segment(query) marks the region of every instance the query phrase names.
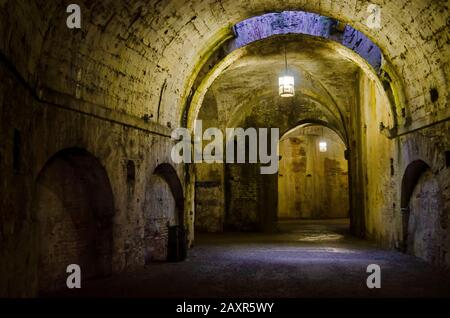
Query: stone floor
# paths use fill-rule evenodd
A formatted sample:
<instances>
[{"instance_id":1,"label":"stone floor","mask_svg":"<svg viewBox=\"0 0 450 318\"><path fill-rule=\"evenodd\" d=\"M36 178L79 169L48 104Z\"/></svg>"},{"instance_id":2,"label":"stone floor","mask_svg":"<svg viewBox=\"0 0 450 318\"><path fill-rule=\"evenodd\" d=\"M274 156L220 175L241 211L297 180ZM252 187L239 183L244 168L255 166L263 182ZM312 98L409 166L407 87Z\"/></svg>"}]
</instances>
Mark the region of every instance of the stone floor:
<instances>
[{"instance_id":1,"label":"stone floor","mask_svg":"<svg viewBox=\"0 0 450 318\"><path fill-rule=\"evenodd\" d=\"M187 261L180 263L154 263L135 272L121 274L109 278L84 283L81 290L60 292L55 296L120 297L444 297L450 297L450 275L416 258L395 251L382 249L369 242L350 237L347 232L348 224L346 220L316 221L284 221L279 224L280 232L276 234L253 234L233 233L198 235L195 247L191 250ZM369 290L366 286L366 269L369 264L377 264L381 266L382 276L381 290Z\"/></svg>"}]
</instances>

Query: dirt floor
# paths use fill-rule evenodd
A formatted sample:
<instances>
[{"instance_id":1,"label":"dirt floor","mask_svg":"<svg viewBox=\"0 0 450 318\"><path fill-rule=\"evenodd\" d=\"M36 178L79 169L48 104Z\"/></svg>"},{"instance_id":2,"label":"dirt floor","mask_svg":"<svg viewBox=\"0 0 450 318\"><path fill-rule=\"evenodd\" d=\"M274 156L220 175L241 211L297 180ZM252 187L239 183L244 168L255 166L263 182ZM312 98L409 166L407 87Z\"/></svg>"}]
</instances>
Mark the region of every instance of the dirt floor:
<instances>
[{"instance_id":1,"label":"dirt floor","mask_svg":"<svg viewBox=\"0 0 450 318\"><path fill-rule=\"evenodd\" d=\"M132 273L125 273L108 278L83 283L81 290L61 292L50 296L118 297L296 297L450 297L450 273L432 266L417 258L394 251L382 249L367 241L357 239L348 235L348 222L344 220L333 220L329 221L284 221L279 224L280 232L275 234L234 233L216 234L198 234L196 245L189 253L188 259L181 263L154 263ZM366 271L368 264L378 264L381 268L381 289L367 289L366 280L369 275Z\"/></svg>"}]
</instances>

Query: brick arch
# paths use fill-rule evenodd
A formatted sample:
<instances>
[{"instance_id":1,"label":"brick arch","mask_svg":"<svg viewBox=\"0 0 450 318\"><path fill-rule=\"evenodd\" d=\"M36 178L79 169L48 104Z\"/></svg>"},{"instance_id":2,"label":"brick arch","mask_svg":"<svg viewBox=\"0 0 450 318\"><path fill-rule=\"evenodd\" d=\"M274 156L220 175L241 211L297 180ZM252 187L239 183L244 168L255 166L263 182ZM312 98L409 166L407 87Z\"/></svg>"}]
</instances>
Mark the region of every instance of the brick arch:
<instances>
[{"instance_id":1,"label":"brick arch","mask_svg":"<svg viewBox=\"0 0 450 318\"><path fill-rule=\"evenodd\" d=\"M65 287L65 281L67 277L66 267L71 264L76 264L80 266L83 280L111 274L112 270L112 259L114 200L107 172L96 157L84 149L80 148L69 148L61 151L52 156L43 167L36 180L36 188L33 203L33 212L37 222L37 268L40 292L47 292Z\"/></svg>"},{"instance_id":2,"label":"brick arch","mask_svg":"<svg viewBox=\"0 0 450 318\"><path fill-rule=\"evenodd\" d=\"M420 134L414 134L414 138L404 138L400 139L401 147L401 153L400 168L404 176L404 174L409 165L415 161L424 161L435 174L446 166L445 157L443 153L436 144L430 143L430 140L426 137Z\"/></svg>"},{"instance_id":3,"label":"brick arch","mask_svg":"<svg viewBox=\"0 0 450 318\"><path fill-rule=\"evenodd\" d=\"M350 26L338 20L310 12L298 11L282 11L284 12L268 13L247 19L238 23L234 27L236 37L230 45L232 49L244 46L250 43L276 35L287 34L304 34L332 40L341 44L358 54L377 72L380 70L382 57L381 50L368 38L362 33L356 30Z\"/></svg>"},{"instance_id":4,"label":"brick arch","mask_svg":"<svg viewBox=\"0 0 450 318\"><path fill-rule=\"evenodd\" d=\"M281 133L281 139L292 131L298 128L301 128L314 125L323 126L330 129L331 130L338 135L347 148L348 146L348 135L346 131L343 131L328 122L318 119L310 118L299 121L294 127L291 127L282 132Z\"/></svg>"},{"instance_id":5,"label":"brick arch","mask_svg":"<svg viewBox=\"0 0 450 318\"><path fill-rule=\"evenodd\" d=\"M418 181L424 172L430 169L430 167L425 161L421 160L415 160L408 165L404 173L402 179L401 188L401 207L404 213L407 214L407 212L408 206L411 196Z\"/></svg>"},{"instance_id":6,"label":"brick arch","mask_svg":"<svg viewBox=\"0 0 450 318\"><path fill-rule=\"evenodd\" d=\"M184 225L184 201L183 188L180 180L176 171L171 164L164 163L157 166L154 171L154 174L160 176L166 181L170 188L175 201L177 212L179 225Z\"/></svg>"}]
</instances>

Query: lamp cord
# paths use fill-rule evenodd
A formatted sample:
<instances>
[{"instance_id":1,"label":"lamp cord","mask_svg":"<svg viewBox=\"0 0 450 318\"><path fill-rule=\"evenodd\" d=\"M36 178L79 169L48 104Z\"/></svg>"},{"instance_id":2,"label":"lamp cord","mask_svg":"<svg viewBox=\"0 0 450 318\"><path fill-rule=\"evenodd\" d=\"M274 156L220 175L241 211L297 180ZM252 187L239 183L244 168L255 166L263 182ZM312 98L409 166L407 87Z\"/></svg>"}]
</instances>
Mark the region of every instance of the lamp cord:
<instances>
[{"instance_id":1,"label":"lamp cord","mask_svg":"<svg viewBox=\"0 0 450 318\"><path fill-rule=\"evenodd\" d=\"M285 73L286 77L288 72L286 71L288 70L287 65L287 56L286 49L286 45L284 45L285 60Z\"/></svg>"}]
</instances>

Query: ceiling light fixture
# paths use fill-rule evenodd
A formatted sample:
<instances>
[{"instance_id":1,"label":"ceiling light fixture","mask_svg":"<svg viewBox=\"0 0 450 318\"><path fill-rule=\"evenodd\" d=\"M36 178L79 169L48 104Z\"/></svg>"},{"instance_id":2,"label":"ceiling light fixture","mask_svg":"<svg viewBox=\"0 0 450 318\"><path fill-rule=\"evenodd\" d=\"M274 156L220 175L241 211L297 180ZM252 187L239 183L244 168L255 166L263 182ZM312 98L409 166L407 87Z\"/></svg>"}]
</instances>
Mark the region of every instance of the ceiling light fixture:
<instances>
[{"instance_id":1,"label":"ceiling light fixture","mask_svg":"<svg viewBox=\"0 0 450 318\"><path fill-rule=\"evenodd\" d=\"M283 75L279 77L279 95L282 97L293 97L295 94L294 87L295 83L294 78L293 76L289 74L288 70L287 59L286 51L286 47L284 47L285 61L285 71Z\"/></svg>"}]
</instances>

